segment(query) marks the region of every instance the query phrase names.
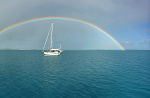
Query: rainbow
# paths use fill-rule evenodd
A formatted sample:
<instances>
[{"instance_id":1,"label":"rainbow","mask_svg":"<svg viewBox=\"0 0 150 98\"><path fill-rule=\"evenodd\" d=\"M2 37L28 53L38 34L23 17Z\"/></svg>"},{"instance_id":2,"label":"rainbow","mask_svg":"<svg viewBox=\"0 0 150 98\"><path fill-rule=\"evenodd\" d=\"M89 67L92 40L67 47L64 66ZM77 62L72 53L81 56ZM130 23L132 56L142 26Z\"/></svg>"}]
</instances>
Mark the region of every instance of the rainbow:
<instances>
[{"instance_id":1,"label":"rainbow","mask_svg":"<svg viewBox=\"0 0 150 98\"><path fill-rule=\"evenodd\" d=\"M93 24L86 21L81 20L72 18L60 17L40 17L42 18L38 18L24 21L14 24L5 28L0 31L0 35L6 32L7 32L7 31L20 26L31 23L43 21L52 20L56 20L69 21L76 22L87 25L88 26L92 27L99 31L105 35L113 41L121 50L126 50L122 47L124 46L121 46L119 42L110 35L105 31L97 26Z\"/></svg>"}]
</instances>

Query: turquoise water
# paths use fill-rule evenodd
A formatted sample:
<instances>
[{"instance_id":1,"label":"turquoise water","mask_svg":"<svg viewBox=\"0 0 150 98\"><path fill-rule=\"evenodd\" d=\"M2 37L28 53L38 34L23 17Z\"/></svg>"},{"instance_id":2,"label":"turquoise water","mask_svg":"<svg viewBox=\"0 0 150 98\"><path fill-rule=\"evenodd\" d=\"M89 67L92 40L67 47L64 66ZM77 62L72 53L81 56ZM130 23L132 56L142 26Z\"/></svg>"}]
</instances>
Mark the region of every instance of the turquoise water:
<instances>
[{"instance_id":1,"label":"turquoise water","mask_svg":"<svg viewBox=\"0 0 150 98\"><path fill-rule=\"evenodd\" d=\"M21 98L19 97L28 98L87 98L150 98L150 51L64 51L61 55L57 56L44 56L42 52L37 50L26 51L12 50L1 50L0 53L0 98Z\"/></svg>"}]
</instances>

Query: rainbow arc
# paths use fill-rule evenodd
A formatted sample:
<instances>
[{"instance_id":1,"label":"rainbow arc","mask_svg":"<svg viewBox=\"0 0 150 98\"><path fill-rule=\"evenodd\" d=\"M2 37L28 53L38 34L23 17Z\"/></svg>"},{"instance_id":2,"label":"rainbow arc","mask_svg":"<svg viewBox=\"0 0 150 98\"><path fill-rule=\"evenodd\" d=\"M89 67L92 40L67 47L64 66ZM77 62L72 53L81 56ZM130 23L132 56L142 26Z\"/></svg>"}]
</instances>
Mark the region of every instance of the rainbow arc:
<instances>
[{"instance_id":1,"label":"rainbow arc","mask_svg":"<svg viewBox=\"0 0 150 98\"><path fill-rule=\"evenodd\" d=\"M120 43L118 41L105 31L99 27L93 24L86 21L81 20L73 18L59 17L40 17L42 18L38 18L24 21L14 24L5 28L0 31L0 34L2 34L6 32L7 32L7 31L12 29L23 25L32 23L37 22L51 20L55 20L68 21L77 22L83 24L84 24L93 28L94 28L105 35L113 41L121 50L125 50L121 44L120 46Z\"/></svg>"}]
</instances>

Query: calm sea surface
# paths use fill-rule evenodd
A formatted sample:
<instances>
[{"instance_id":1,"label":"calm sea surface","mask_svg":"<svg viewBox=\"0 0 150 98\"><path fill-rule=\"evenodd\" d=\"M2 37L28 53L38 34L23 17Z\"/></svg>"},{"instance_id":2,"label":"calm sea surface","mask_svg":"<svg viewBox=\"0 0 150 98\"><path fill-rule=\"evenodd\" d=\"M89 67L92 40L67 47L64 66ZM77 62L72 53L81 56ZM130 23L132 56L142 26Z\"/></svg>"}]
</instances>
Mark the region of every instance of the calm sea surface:
<instances>
[{"instance_id":1,"label":"calm sea surface","mask_svg":"<svg viewBox=\"0 0 150 98\"><path fill-rule=\"evenodd\" d=\"M150 98L150 51L64 51L61 55L57 56L44 56L42 52L37 50L26 51L10 50L1 50L0 53L0 98L56 98L115 98Z\"/></svg>"}]
</instances>

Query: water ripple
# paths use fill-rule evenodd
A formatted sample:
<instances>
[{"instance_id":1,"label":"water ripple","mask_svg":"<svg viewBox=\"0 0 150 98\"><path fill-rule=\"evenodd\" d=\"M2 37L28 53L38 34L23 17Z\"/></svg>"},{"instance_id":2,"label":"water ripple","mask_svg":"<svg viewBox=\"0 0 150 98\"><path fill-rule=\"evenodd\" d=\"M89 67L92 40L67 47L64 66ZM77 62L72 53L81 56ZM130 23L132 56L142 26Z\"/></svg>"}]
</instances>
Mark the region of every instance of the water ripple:
<instances>
[{"instance_id":1,"label":"water ripple","mask_svg":"<svg viewBox=\"0 0 150 98\"><path fill-rule=\"evenodd\" d=\"M150 51L124 51L126 52L120 51L65 51L59 56L45 56L39 51L0 51L1 56L0 57L0 98L19 97L31 97L42 98L40 97L49 98L53 98L57 97L62 98L86 98L113 97L129 97L150 98L150 91L150 63L149 59Z\"/></svg>"}]
</instances>

